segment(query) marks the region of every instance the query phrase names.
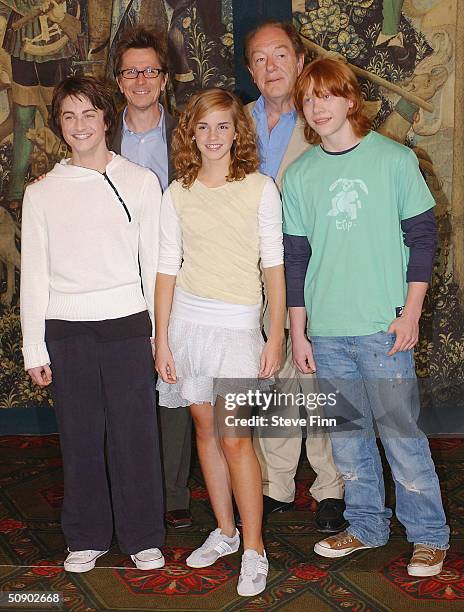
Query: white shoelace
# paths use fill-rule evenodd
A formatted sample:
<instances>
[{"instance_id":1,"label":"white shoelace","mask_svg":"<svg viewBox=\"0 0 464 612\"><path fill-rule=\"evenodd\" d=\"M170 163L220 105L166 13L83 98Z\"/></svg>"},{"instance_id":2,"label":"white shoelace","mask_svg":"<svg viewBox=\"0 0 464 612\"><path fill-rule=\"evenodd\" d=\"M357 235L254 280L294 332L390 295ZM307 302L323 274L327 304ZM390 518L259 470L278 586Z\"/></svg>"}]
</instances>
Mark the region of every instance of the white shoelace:
<instances>
[{"instance_id":1,"label":"white shoelace","mask_svg":"<svg viewBox=\"0 0 464 612\"><path fill-rule=\"evenodd\" d=\"M267 575L267 568L266 564L262 561L260 557L246 557L242 559L241 573L245 576L248 576L254 579L257 575L259 573Z\"/></svg>"},{"instance_id":2,"label":"white shoelace","mask_svg":"<svg viewBox=\"0 0 464 612\"><path fill-rule=\"evenodd\" d=\"M334 544L339 547L340 546L351 543L354 541L355 537L348 533L348 532L345 531L341 533L334 536L335 540Z\"/></svg>"},{"instance_id":3,"label":"white shoelace","mask_svg":"<svg viewBox=\"0 0 464 612\"><path fill-rule=\"evenodd\" d=\"M224 541L225 535L220 531L216 531L211 532L208 537L204 543L200 548L203 552L204 551L210 548L215 549L217 545L221 545L221 549L223 544L230 548L229 544Z\"/></svg>"}]
</instances>

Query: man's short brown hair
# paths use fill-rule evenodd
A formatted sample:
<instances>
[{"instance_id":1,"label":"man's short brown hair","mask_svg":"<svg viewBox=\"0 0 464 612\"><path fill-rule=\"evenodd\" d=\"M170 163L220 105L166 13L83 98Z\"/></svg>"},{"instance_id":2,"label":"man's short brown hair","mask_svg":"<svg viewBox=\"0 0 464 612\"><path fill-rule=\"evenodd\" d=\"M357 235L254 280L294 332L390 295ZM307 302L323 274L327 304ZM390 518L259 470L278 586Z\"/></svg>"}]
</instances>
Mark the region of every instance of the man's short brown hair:
<instances>
[{"instance_id":1,"label":"man's short brown hair","mask_svg":"<svg viewBox=\"0 0 464 612\"><path fill-rule=\"evenodd\" d=\"M68 97L81 98L86 97L95 109L102 110L106 129L106 141L109 142L116 118L116 109L113 97L113 88L103 81L94 77L86 76L72 76L64 79L55 87L51 105L50 124L53 131L63 140L63 136L61 126L61 109L64 99Z\"/></svg>"},{"instance_id":2,"label":"man's short brown hair","mask_svg":"<svg viewBox=\"0 0 464 612\"><path fill-rule=\"evenodd\" d=\"M116 78L121 70L123 54L130 49L143 49L150 48L154 50L159 58L160 66L154 67L163 69L167 74L168 68L167 48L165 44L164 37L153 29L147 28L141 25L139 25L126 29L123 33L116 46L113 57L113 71Z\"/></svg>"},{"instance_id":3,"label":"man's short brown hair","mask_svg":"<svg viewBox=\"0 0 464 612\"><path fill-rule=\"evenodd\" d=\"M301 55L305 55L305 47L298 32L293 24L285 22L269 20L261 23L246 34L244 45L244 57L246 65L250 66L250 57L249 53L252 39L263 29L267 27L273 27L282 30L288 37L297 57Z\"/></svg>"}]
</instances>

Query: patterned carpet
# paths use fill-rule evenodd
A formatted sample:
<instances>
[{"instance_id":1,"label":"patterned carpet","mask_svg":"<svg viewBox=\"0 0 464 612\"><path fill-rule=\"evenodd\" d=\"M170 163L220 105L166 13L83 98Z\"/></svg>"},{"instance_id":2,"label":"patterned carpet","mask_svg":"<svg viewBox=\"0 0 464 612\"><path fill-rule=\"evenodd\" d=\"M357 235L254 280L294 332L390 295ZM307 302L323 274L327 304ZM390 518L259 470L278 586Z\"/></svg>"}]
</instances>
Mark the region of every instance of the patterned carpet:
<instances>
[{"instance_id":1,"label":"patterned carpet","mask_svg":"<svg viewBox=\"0 0 464 612\"><path fill-rule=\"evenodd\" d=\"M198 466L194 468L191 481L194 527L188 530L169 532L164 552L167 562L164 569L151 572L138 572L114 545L109 554L99 559L95 570L86 574L67 574L63 571L64 543L58 522L63 488L58 436L0 436L0 591L58 591L64 593L63 609L79 612L166 610L222 611L245 610L257 612L278 610L323 612L327 610L340 610L362 612L447 611L464 609L464 439L432 440L432 446L443 489L447 514L452 528L452 545L445 563L445 571L438 577L427 579L408 578L405 568L410 551L401 526L393 521L391 539L386 547L360 552L344 559L326 560L314 554L311 548L320 537L314 526L313 501L307 493L313 475L306 461L302 460L298 473L298 490L295 510L272 517L265 531L265 543L271 567L267 590L256 598L246 599L236 596L236 585L240 554L228 556L209 568L194 570L187 568L184 562L189 552L202 542L214 523ZM15 610L52 609L35 605ZM394 501L390 482L388 494L389 504ZM1 610L13 609L0 606Z\"/></svg>"}]
</instances>

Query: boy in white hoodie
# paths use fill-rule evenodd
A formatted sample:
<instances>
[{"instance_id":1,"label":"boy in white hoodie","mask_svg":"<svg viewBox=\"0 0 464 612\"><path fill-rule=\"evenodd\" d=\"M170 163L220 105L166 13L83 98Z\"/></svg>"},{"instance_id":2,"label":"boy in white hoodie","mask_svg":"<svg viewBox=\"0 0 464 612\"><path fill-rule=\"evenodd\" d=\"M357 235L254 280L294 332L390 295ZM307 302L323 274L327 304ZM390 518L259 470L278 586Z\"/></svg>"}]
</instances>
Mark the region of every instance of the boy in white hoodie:
<instances>
[{"instance_id":1,"label":"boy in white hoodie","mask_svg":"<svg viewBox=\"0 0 464 612\"><path fill-rule=\"evenodd\" d=\"M64 472L64 495L62 525L69 551L64 567L67 571L82 572L92 569L97 558L107 552L113 535L113 522L121 550L130 555L138 569L154 569L164 566L164 558L158 547L164 542L162 485L159 454L150 337L153 333L154 288L158 254L158 229L161 192L157 178L153 173L109 151L106 142L116 115L111 93L101 82L89 77L68 77L54 91L51 116L53 126L71 149L71 158L61 162L40 182L30 185L25 192L22 225L21 314L25 367L34 382L42 387L50 384L59 426ZM111 495L106 473L105 444L111 485Z\"/></svg>"}]
</instances>

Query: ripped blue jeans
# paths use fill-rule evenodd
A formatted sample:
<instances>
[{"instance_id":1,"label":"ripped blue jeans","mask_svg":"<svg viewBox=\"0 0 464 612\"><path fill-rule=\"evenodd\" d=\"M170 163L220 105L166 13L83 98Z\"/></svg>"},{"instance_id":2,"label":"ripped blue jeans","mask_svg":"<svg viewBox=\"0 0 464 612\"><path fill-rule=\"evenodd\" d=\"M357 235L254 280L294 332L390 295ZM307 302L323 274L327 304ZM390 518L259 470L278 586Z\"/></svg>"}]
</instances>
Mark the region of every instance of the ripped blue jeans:
<instances>
[{"instance_id":1,"label":"ripped blue jeans","mask_svg":"<svg viewBox=\"0 0 464 612\"><path fill-rule=\"evenodd\" d=\"M364 543L374 547L383 545L388 541L391 510L385 506L385 495L382 466L375 436L380 437L394 479L396 496L396 517L405 526L408 542L425 544L441 549L448 549L449 532L442 504L439 483L426 436L418 428L416 423L420 406L412 351L399 352L392 356L386 356L395 341L394 334L379 332L368 336L341 337L311 336L320 387L323 392L336 394L336 404L325 408L326 416L336 418L338 427L329 428L335 465L344 478L346 510L344 515L349 524L348 531Z\"/></svg>"}]
</instances>

